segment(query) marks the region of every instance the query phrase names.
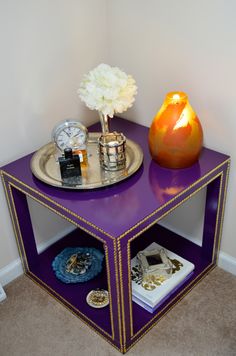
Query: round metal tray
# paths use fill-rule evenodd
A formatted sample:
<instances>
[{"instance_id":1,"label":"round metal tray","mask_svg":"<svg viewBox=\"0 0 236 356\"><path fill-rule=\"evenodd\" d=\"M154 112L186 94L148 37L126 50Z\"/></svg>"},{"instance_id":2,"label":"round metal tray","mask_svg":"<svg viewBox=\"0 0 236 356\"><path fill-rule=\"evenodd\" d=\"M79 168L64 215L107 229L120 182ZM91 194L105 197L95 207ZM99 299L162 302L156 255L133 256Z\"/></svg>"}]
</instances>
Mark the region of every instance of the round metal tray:
<instances>
[{"instance_id":1,"label":"round metal tray","mask_svg":"<svg viewBox=\"0 0 236 356\"><path fill-rule=\"evenodd\" d=\"M107 171L101 168L99 160L98 149L98 139L101 135L101 133L89 133L88 143L87 147L88 163L86 167L81 166L82 173L81 182L72 185L66 184L61 180L60 169L58 161L59 153L54 143L50 142L38 150L33 156L31 160L31 169L34 176L45 183L56 187L68 189L93 189L111 185L121 181L129 177L137 171L141 165L143 160L143 153L139 145L133 141L128 139L126 141L126 168L118 171Z\"/></svg>"}]
</instances>

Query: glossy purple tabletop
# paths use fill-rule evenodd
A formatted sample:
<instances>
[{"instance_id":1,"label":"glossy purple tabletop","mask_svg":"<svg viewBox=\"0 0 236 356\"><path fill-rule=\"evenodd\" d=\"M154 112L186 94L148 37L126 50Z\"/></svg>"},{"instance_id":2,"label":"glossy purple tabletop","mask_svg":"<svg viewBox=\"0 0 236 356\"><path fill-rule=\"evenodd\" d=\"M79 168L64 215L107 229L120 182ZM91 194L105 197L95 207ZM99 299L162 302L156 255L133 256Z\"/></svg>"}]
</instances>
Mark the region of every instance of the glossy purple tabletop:
<instances>
[{"instance_id":1,"label":"glossy purple tabletop","mask_svg":"<svg viewBox=\"0 0 236 356\"><path fill-rule=\"evenodd\" d=\"M77 215L95 225L113 237L117 237L124 233L136 224L144 219L157 209L160 208L195 182L217 167L228 159L226 155L204 148L198 162L189 168L176 170L163 168L152 160L148 148L148 128L123 119L116 118L111 121L112 129L123 132L127 138L132 139L141 146L144 154L144 159L143 164L137 172L126 180L111 186L104 188L87 191L78 191L52 187L40 181L32 175L30 168L30 161L32 154L28 155L1 168L20 181ZM100 124L91 126L90 131L100 131Z\"/></svg>"}]
</instances>

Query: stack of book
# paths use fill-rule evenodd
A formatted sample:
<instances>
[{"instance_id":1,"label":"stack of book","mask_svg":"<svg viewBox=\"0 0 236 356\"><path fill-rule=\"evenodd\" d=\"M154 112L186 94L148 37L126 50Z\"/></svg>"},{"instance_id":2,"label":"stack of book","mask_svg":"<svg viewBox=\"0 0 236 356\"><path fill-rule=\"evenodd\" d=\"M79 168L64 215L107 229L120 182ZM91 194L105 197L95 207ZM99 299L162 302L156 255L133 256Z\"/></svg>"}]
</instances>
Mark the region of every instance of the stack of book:
<instances>
[{"instance_id":1,"label":"stack of book","mask_svg":"<svg viewBox=\"0 0 236 356\"><path fill-rule=\"evenodd\" d=\"M164 249L167 256L173 264L173 270L171 275L168 279L160 278L152 278L143 280L141 271L136 256L131 260L131 267L132 289L132 300L141 306L148 311L152 313L178 288L192 275L195 267L192 263L172 252L165 248ZM164 248L162 246L154 242L143 251L149 250L158 249Z\"/></svg>"}]
</instances>

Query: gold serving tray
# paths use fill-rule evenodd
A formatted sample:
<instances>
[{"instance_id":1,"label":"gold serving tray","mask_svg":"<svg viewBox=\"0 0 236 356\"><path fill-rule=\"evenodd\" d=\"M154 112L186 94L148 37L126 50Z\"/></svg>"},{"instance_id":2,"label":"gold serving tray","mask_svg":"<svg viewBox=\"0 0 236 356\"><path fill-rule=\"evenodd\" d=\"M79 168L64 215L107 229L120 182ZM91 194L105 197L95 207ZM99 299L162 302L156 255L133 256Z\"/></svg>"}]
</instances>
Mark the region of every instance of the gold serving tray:
<instances>
[{"instance_id":1,"label":"gold serving tray","mask_svg":"<svg viewBox=\"0 0 236 356\"><path fill-rule=\"evenodd\" d=\"M45 183L56 187L68 189L74 189L78 190L99 188L117 183L129 177L137 171L141 165L143 160L143 153L139 145L132 140L126 139L126 168L118 171L107 171L101 168L99 160L98 147L98 139L101 135L101 133L89 133L87 149L88 163L86 167L81 166L82 175L80 184L71 185L65 184L61 181L60 169L58 161L58 157L61 155L53 142L48 143L37 151L33 156L31 160L31 169L34 176Z\"/></svg>"}]
</instances>

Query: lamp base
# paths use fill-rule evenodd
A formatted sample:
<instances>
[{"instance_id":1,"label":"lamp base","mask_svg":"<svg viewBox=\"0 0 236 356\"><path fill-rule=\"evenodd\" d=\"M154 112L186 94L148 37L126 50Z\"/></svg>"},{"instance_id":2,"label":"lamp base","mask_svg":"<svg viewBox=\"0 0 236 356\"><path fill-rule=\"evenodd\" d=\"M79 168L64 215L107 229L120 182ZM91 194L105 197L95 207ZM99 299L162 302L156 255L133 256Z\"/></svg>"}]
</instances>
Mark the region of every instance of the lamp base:
<instances>
[{"instance_id":1,"label":"lamp base","mask_svg":"<svg viewBox=\"0 0 236 356\"><path fill-rule=\"evenodd\" d=\"M156 157L152 157L154 161L160 165L160 166L171 169L180 169L187 168L191 166L197 162L200 155L201 151L196 154L196 155L188 157L185 153L182 157L178 155L171 155L165 152L165 154L161 155L161 154Z\"/></svg>"}]
</instances>

